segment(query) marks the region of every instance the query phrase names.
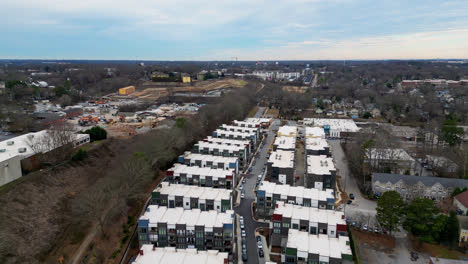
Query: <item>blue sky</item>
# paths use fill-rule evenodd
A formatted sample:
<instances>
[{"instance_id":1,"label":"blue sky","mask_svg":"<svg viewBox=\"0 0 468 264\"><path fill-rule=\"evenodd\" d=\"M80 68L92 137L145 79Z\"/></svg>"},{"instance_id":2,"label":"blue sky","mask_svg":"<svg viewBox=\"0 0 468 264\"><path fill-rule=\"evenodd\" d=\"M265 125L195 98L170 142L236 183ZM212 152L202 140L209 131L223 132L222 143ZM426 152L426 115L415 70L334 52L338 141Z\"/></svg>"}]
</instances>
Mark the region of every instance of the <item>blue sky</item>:
<instances>
[{"instance_id":1,"label":"blue sky","mask_svg":"<svg viewBox=\"0 0 468 264\"><path fill-rule=\"evenodd\" d=\"M468 58L468 4L466 0L435 1L431 0L392 1L382 0L319 0L257 1L253 0L219 1L204 0L196 1L166 0L85 0L77 1L55 0L0 0L0 35L0 58L17 59L114 59L159 60L229 60L233 57L243 60L381 59Z\"/></svg>"}]
</instances>

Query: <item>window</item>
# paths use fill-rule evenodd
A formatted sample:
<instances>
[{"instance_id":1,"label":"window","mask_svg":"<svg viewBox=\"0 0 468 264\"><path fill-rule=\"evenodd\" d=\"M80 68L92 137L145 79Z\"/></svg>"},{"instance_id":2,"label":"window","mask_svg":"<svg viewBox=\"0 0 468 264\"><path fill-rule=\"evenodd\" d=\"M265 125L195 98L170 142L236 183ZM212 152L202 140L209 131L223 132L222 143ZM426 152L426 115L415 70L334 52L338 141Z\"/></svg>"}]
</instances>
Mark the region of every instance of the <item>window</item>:
<instances>
[{"instance_id":1,"label":"window","mask_svg":"<svg viewBox=\"0 0 468 264\"><path fill-rule=\"evenodd\" d=\"M274 233L279 234L281 233L281 230L278 228L274 228L273 231Z\"/></svg>"},{"instance_id":2,"label":"window","mask_svg":"<svg viewBox=\"0 0 468 264\"><path fill-rule=\"evenodd\" d=\"M273 226L277 228L280 228L281 227L281 223L279 222L274 222Z\"/></svg>"},{"instance_id":3,"label":"window","mask_svg":"<svg viewBox=\"0 0 468 264\"><path fill-rule=\"evenodd\" d=\"M290 224L288 223L283 223L283 228L290 228Z\"/></svg>"},{"instance_id":4,"label":"window","mask_svg":"<svg viewBox=\"0 0 468 264\"><path fill-rule=\"evenodd\" d=\"M292 227L294 229L299 229L299 225L297 224L293 224Z\"/></svg>"},{"instance_id":5,"label":"window","mask_svg":"<svg viewBox=\"0 0 468 264\"><path fill-rule=\"evenodd\" d=\"M330 232L331 235L335 235L335 232L333 231Z\"/></svg>"},{"instance_id":6,"label":"window","mask_svg":"<svg viewBox=\"0 0 468 264\"><path fill-rule=\"evenodd\" d=\"M147 233L147 229L145 228L140 228L140 233Z\"/></svg>"},{"instance_id":7,"label":"window","mask_svg":"<svg viewBox=\"0 0 468 264\"><path fill-rule=\"evenodd\" d=\"M166 229L164 228L159 228L159 235L166 235Z\"/></svg>"}]
</instances>

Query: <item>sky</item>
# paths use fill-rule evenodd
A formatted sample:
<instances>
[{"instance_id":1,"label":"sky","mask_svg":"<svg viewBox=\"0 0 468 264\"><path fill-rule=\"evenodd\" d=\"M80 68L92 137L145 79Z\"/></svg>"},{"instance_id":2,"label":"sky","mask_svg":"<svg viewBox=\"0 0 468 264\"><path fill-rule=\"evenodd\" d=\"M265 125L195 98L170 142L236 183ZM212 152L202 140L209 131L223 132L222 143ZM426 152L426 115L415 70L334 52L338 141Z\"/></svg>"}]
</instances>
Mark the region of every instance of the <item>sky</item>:
<instances>
[{"instance_id":1,"label":"sky","mask_svg":"<svg viewBox=\"0 0 468 264\"><path fill-rule=\"evenodd\" d=\"M239 60L320 60L429 59L468 58L468 4L467 0L300 0L238 0L234 1L220 0L82 0L78 1L62 0L0 0L0 59L65 59L158 60L231 60L235 57Z\"/></svg>"}]
</instances>

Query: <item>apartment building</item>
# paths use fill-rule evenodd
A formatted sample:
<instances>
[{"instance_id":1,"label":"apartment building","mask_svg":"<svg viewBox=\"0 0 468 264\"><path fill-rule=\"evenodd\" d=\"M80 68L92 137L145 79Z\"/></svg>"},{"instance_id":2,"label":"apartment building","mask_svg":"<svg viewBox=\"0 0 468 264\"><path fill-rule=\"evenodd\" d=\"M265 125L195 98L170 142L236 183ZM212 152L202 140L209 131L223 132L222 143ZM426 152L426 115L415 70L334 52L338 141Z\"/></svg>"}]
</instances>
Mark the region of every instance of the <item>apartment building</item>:
<instances>
[{"instance_id":1,"label":"apartment building","mask_svg":"<svg viewBox=\"0 0 468 264\"><path fill-rule=\"evenodd\" d=\"M286 264L307 263L334 264L338 264L343 263L344 260L351 264L353 257L348 236L330 237L323 234L315 235L294 229L290 229L288 233L288 239L281 257L281 262Z\"/></svg>"},{"instance_id":2,"label":"apartment building","mask_svg":"<svg viewBox=\"0 0 468 264\"><path fill-rule=\"evenodd\" d=\"M148 244L152 244L158 247L195 248L199 250L209 250L213 249L225 252L231 252L232 250L234 235L234 211L228 210L224 213L219 213L216 211L202 211L199 209L186 210L180 207L176 208L168 208L163 206L153 205L149 205L145 213L138 219L138 236L140 245Z\"/></svg>"},{"instance_id":3,"label":"apartment building","mask_svg":"<svg viewBox=\"0 0 468 264\"><path fill-rule=\"evenodd\" d=\"M229 254L225 252L220 252L217 250L199 251L196 249L179 249L171 247L159 248L155 247L150 244L146 244L141 246L139 253L132 263L133 264L165 264L169 263L174 264L223 264L228 263L229 259Z\"/></svg>"},{"instance_id":4,"label":"apartment building","mask_svg":"<svg viewBox=\"0 0 468 264\"><path fill-rule=\"evenodd\" d=\"M252 151L253 151L255 146L251 144L252 143L248 140L227 139L220 138L209 136L202 141L207 142L215 144L231 146L245 147L245 148L247 152L247 156L249 156Z\"/></svg>"},{"instance_id":5,"label":"apartment building","mask_svg":"<svg viewBox=\"0 0 468 264\"><path fill-rule=\"evenodd\" d=\"M451 193L458 187L461 189L468 186L468 180L462 179L436 177L392 174L382 173L372 173L372 189L374 194L378 196L382 195L385 192L391 190L398 192L403 199L410 201L416 198L428 198L437 201L450 197Z\"/></svg>"},{"instance_id":6,"label":"apartment building","mask_svg":"<svg viewBox=\"0 0 468 264\"><path fill-rule=\"evenodd\" d=\"M310 138L307 137L305 140L305 144L306 154L309 155L320 155L331 156L330 149L330 147L326 139L320 137L316 137Z\"/></svg>"},{"instance_id":7,"label":"apartment building","mask_svg":"<svg viewBox=\"0 0 468 264\"><path fill-rule=\"evenodd\" d=\"M375 148L371 148L366 151L366 157L365 162L375 171L385 171L397 174L414 174L416 173L416 163L414 159L403 149L399 148L391 149Z\"/></svg>"},{"instance_id":8,"label":"apartment building","mask_svg":"<svg viewBox=\"0 0 468 264\"><path fill-rule=\"evenodd\" d=\"M239 160L239 168L243 168L247 165L248 159L246 147L244 146L223 145L200 141L196 144L194 144L192 151L194 153L206 154L211 155L227 157L237 157Z\"/></svg>"},{"instance_id":9,"label":"apartment building","mask_svg":"<svg viewBox=\"0 0 468 264\"><path fill-rule=\"evenodd\" d=\"M235 170L213 169L207 167L203 168L196 166L188 166L184 164L174 164L172 168L166 171L166 175L169 181L169 182L178 184L193 185L205 187L232 189L236 184L236 179L234 171Z\"/></svg>"},{"instance_id":10,"label":"apartment building","mask_svg":"<svg viewBox=\"0 0 468 264\"><path fill-rule=\"evenodd\" d=\"M280 137L276 137L274 142L273 145L273 149L274 151L279 150L284 150L295 151L296 145L296 138L294 137L288 137L282 136Z\"/></svg>"},{"instance_id":11,"label":"apartment building","mask_svg":"<svg viewBox=\"0 0 468 264\"><path fill-rule=\"evenodd\" d=\"M259 187L256 194L256 212L258 217L263 218L269 218L272 214L277 202L281 201L289 204L293 204L308 207L333 210L335 203L334 191L330 189L321 190L313 188L306 188L302 186L293 186L285 184L277 184L273 182L263 181Z\"/></svg>"},{"instance_id":12,"label":"apartment building","mask_svg":"<svg viewBox=\"0 0 468 264\"><path fill-rule=\"evenodd\" d=\"M359 131L359 129L355 123L353 119L338 119L316 118L304 118L302 122L305 125L315 127L323 128L326 136L334 138L346 138Z\"/></svg>"},{"instance_id":13,"label":"apartment building","mask_svg":"<svg viewBox=\"0 0 468 264\"><path fill-rule=\"evenodd\" d=\"M260 129L256 127L244 127L233 125L228 125L224 124L219 127L220 130L225 130L235 132L251 133L255 133L255 137L258 139L260 135Z\"/></svg>"},{"instance_id":14,"label":"apartment building","mask_svg":"<svg viewBox=\"0 0 468 264\"><path fill-rule=\"evenodd\" d=\"M194 153L189 152L185 152L185 154L178 157L178 163L184 164L188 166L197 166L202 168L206 167L214 169L234 170L237 176L239 172L239 161L237 157L228 157L209 155Z\"/></svg>"},{"instance_id":15,"label":"apartment building","mask_svg":"<svg viewBox=\"0 0 468 264\"><path fill-rule=\"evenodd\" d=\"M151 204L172 208L181 207L187 210L194 209L199 209L203 211L215 210L219 213L228 211L226 210L232 210L232 190L198 186L177 184L172 184L168 182L162 182L152 193Z\"/></svg>"},{"instance_id":16,"label":"apartment building","mask_svg":"<svg viewBox=\"0 0 468 264\"><path fill-rule=\"evenodd\" d=\"M277 134L278 137L292 137L296 138L297 136L297 127L295 126L282 126L280 127L279 128Z\"/></svg>"},{"instance_id":17,"label":"apartment building","mask_svg":"<svg viewBox=\"0 0 468 264\"><path fill-rule=\"evenodd\" d=\"M324 234L330 237L347 236L347 228L345 220L344 213L339 211L315 208L289 204L282 201L277 201L272 217L273 232L271 236L272 246L279 246L284 245L284 240L288 240L288 233L289 229L293 229L306 232L313 235Z\"/></svg>"},{"instance_id":18,"label":"apartment building","mask_svg":"<svg viewBox=\"0 0 468 264\"><path fill-rule=\"evenodd\" d=\"M271 153L267 163L267 170L266 179L273 182L292 185L294 184L294 173L295 169L294 167L295 151L278 150Z\"/></svg>"},{"instance_id":19,"label":"apartment building","mask_svg":"<svg viewBox=\"0 0 468 264\"><path fill-rule=\"evenodd\" d=\"M272 119L270 118L247 118L246 117L245 122L250 123L254 123L260 125L261 128L267 128L271 125Z\"/></svg>"},{"instance_id":20,"label":"apartment building","mask_svg":"<svg viewBox=\"0 0 468 264\"><path fill-rule=\"evenodd\" d=\"M257 140L256 133L252 132L236 132L227 130L217 129L212 133L212 137L229 139L244 140L250 140L251 144L255 146L257 145Z\"/></svg>"},{"instance_id":21,"label":"apartment building","mask_svg":"<svg viewBox=\"0 0 468 264\"><path fill-rule=\"evenodd\" d=\"M325 139L326 137L324 129L321 127L305 127L305 137L308 138L321 138Z\"/></svg>"},{"instance_id":22,"label":"apartment building","mask_svg":"<svg viewBox=\"0 0 468 264\"><path fill-rule=\"evenodd\" d=\"M333 162L333 159L324 155L308 155L306 161L306 167L307 167L305 180L304 183L305 187L310 188L327 189L331 189L335 190L336 176L336 169Z\"/></svg>"}]
</instances>

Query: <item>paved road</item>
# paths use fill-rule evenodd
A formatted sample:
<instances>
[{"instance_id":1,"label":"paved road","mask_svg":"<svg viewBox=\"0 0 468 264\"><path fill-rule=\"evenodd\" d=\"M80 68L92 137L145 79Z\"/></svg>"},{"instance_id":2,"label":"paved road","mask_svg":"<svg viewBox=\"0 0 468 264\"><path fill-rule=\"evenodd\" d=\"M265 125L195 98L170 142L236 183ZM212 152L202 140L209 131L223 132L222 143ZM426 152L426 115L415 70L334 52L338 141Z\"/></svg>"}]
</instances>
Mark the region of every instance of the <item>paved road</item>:
<instances>
[{"instance_id":1,"label":"paved road","mask_svg":"<svg viewBox=\"0 0 468 264\"><path fill-rule=\"evenodd\" d=\"M265 110L265 107L259 107L255 115L254 114L254 118L260 118L263 114Z\"/></svg>"},{"instance_id":2,"label":"paved road","mask_svg":"<svg viewBox=\"0 0 468 264\"><path fill-rule=\"evenodd\" d=\"M369 224L373 226L377 223L375 222L376 206L376 202L364 198L360 191L356 182L355 178L350 176L348 165L347 161L339 140L328 140L332 151L332 155L337 169L337 175L341 176L342 186L344 186L344 192L348 193L348 194L352 193L355 195L355 199L353 201L351 205L345 205L345 209L344 207L346 217L350 218L363 224Z\"/></svg>"},{"instance_id":3,"label":"paved road","mask_svg":"<svg viewBox=\"0 0 468 264\"><path fill-rule=\"evenodd\" d=\"M274 134L271 130L278 129L279 121L275 120L270 127L267 134L268 136L264 142L266 144L261 145L257 156L252 166L252 172L247 175L245 185L244 183L245 197L241 202L239 206L234 209L236 213L244 217L245 225L247 246L246 244L247 251L248 263L258 263L263 264L264 260L263 258L259 260L255 235L255 231L257 227L268 227L268 224L260 223L253 220L251 204L255 201L255 186L258 175L261 174L265 163L269 145L273 143Z\"/></svg>"}]
</instances>

